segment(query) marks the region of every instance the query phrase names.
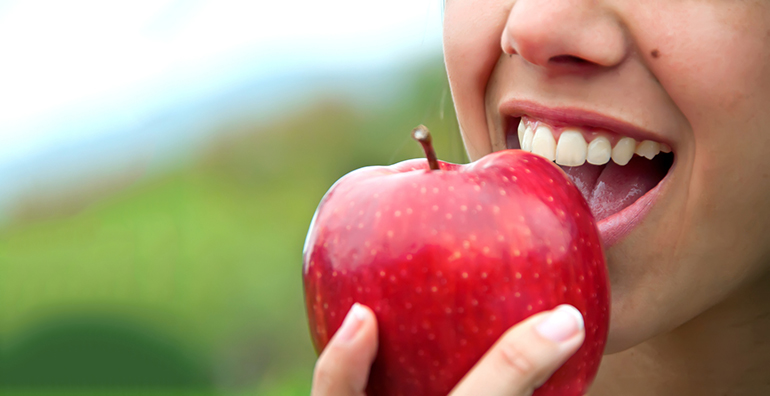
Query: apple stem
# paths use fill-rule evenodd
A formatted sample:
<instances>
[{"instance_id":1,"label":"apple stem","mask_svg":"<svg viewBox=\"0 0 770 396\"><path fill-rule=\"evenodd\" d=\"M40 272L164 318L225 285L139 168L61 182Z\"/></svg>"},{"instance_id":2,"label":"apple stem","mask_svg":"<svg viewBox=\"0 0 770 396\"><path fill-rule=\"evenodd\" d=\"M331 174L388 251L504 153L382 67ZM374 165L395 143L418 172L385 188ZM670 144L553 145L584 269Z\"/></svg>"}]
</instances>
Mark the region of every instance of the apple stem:
<instances>
[{"instance_id":1,"label":"apple stem","mask_svg":"<svg viewBox=\"0 0 770 396\"><path fill-rule=\"evenodd\" d=\"M423 125L419 125L419 126L412 130L412 137L416 140L421 144L427 158L430 170L438 170L440 169L438 161L436 155L435 151L432 145L432 139L428 128Z\"/></svg>"}]
</instances>

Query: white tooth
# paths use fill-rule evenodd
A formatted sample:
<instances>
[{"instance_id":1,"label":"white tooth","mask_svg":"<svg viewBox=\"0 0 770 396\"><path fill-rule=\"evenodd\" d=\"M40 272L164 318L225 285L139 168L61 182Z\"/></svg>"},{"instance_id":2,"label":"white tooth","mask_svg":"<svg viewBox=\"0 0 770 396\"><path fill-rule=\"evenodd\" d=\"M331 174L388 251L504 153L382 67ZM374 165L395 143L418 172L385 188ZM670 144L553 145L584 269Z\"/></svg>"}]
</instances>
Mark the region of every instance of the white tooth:
<instances>
[{"instance_id":1,"label":"white tooth","mask_svg":"<svg viewBox=\"0 0 770 396\"><path fill-rule=\"evenodd\" d=\"M555 162L560 165L575 167L583 165L586 161L587 149L587 144L581 132L570 130L564 130L559 138L555 153Z\"/></svg>"},{"instance_id":2,"label":"white tooth","mask_svg":"<svg viewBox=\"0 0 770 396\"><path fill-rule=\"evenodd\" d=\"M523 141L524 133L526 128L524 124L524 120L522 118L519 122L518 128L517 133L518 131L518 138L520 146L521 148L521 144Z\"/></svg>"},{"instance_id":3,"label":"white tooth","mask_svg":"<svg viewBox=\"0 0 770 396\"><path fill-rule=\"evenodd\" d=\"M532 153L540 155L551 161L555 160L555 149L556 143L550 128L543 126L539 126L536 130L532 142L531 149Z\"/></svg>"},{"instance_id":4,"label":"white tooth","mask_svg":"<svg viewBox=\"0 0 770 396\"><path fill-rule=\"evenodd\" d=\"M630 160L633 157L636 145L636 141L632 138L628 137L622 137L616 144L612 151L611 157L615 163L622 166L627 164Z\"/></svg>"},{"instance_id":5,"label":"white tooth","mask_svg":"<svg viewBox=\"0 0 770 396\"><path fill-rule=\"evenodd\" d=\"M612 149L609 139L603 136L600 136L591 141L591 142L588 146L586 159L589 164L598 165L602 165L608 163L611 157Z\"/></svg>"},{"instance_id":6,"label":"white tooth","mask_svg":"<svg viewBox=\"0 0 770 396\"><path fill-rule=\"evenodd\" d=\"M660 145L660 151L664 153L669 153L673 150L671 148L668 144L662 143Z\"/></svg>"},{"instance_id":7,"label":"white tooth","mask_svg":"<svg viewBox=\"0 0 770 396\"><path fill-rule=\"evenodd\" d=\"M524 150L530 152L532 151L532 145L534 134L533 129L531 125L527 125L524 132L523 139L523 140L520 145L521 145L522 150Z\"/></svg>"},{"instance_id":8,"label":"white tooth","mask_svg":"<svg viewBox=\"0 0 770 396\"><path fill-rule=\"evenodd\" d=\"M660 144L656 142L648 140L645 140L637 145L635 152L637 155L642 156L648 159L651 159L655 156L660 152Z\"/></svg>"}]
</instances>

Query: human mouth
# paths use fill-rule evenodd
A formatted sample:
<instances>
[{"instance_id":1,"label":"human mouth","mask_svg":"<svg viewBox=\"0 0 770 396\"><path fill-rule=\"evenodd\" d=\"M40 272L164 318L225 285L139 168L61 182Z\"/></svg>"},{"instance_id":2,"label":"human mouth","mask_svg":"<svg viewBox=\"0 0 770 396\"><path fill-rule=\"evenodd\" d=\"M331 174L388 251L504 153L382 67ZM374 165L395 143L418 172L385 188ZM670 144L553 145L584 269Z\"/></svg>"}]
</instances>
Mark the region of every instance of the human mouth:
<instances>
[{"instance_id":1,"label":"human mouth","mask_svg":"<svg viewBox=\"0 0 770 396\"><path fill-rule=\"evenodd\" d=\"M539 115L520 114L508 119L506 137L507 148L518 148L543 156L559 165L581 192L588 203L595 217L606 248L615 243L640 223L660 194L661 188L673 165L674 154L670 145L643 131L620 128L608 129L594 119L590 125L579 121L572 124L566 123L564 119L546 118ZM609 122L607 126L616 127L620 124Z\"/></svg>"}]
</instances>

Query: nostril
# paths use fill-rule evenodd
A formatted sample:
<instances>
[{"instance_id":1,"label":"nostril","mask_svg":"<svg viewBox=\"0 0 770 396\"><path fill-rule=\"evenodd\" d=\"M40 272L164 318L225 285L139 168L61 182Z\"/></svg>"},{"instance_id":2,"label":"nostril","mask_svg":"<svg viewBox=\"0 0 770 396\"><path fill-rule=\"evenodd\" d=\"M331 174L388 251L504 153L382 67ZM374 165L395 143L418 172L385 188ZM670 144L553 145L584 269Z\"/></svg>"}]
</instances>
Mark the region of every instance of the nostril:
<instances>
[{"instance_id":1,"label":"nostril","mask_svg":"<svg viewBox=\"0 0 770 396\"><path fill-rule=\"evenodd\" d=\"M568 65L570 64L575 65L581 65L586 64L590 62L582 58L570 55L561 55L550 58L549 62L557 64L561 64Z\"/></svg>"}]
</instances>

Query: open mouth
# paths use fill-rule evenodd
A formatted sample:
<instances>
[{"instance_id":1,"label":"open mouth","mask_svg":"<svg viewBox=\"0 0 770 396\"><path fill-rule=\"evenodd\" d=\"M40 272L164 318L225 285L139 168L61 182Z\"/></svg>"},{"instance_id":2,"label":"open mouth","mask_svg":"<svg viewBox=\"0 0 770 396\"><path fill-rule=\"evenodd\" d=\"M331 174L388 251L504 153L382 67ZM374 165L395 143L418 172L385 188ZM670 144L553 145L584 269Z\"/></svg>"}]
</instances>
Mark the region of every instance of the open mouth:
<instances>
[{"instance_id":1,"label":"open mouth","mask_svg":"<svg viewBox=\"0 0 770 396\"><path fill-rule=\"evenodd\" d=\"M649 140L638 140L612 131L593 127L556 125L550 122L525 116L508 119L507 148L520 149L534 153L556 162L565 172L582 193L589 205L601 229L603 219L611 220L615 217L628 217L624 220L638 220L645 208L639 207L634 210L623 211L633 206L657 187L670 171L674 161L674 155L670 147L666 143ZM624 216L614 216L622 212L635 212ZM646 205L637 205L648 207L650 202Z\"/></svg>"}]
</instances>

